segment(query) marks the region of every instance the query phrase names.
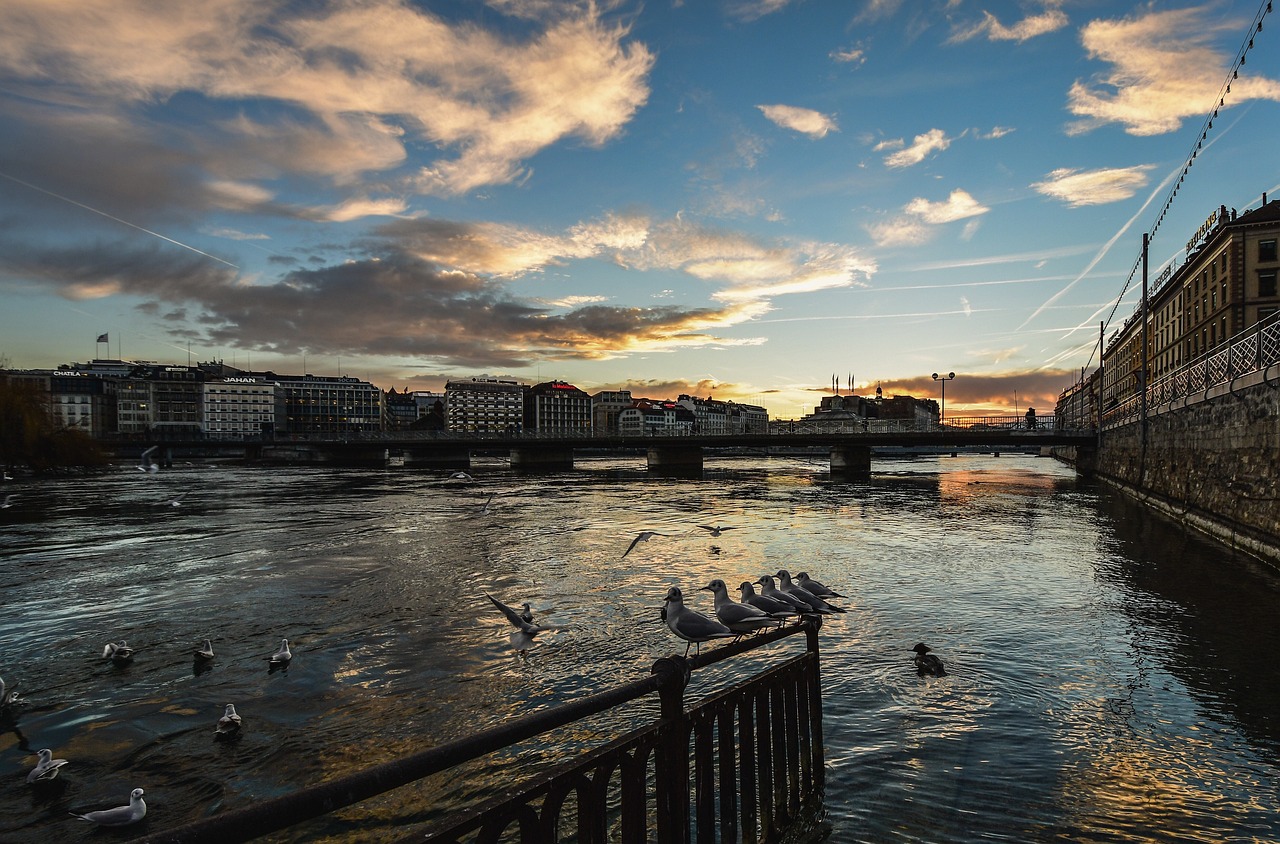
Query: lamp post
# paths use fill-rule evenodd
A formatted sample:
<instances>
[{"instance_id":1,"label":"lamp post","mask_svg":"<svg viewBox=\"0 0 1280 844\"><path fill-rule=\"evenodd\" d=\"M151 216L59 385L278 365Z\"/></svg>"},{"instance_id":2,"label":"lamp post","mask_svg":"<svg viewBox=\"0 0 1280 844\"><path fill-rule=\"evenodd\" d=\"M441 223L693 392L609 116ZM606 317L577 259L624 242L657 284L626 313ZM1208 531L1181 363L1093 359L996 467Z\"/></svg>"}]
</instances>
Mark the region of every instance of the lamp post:
<instances>
[{"instance_id":1,"label":"lamp post","mask_svg":"<svg viewBox=\"0 0 1280 844\"><path fill-rule=\"evenodd\" d=\"M940 382L941 388L940 426L945 427L945 386L947 381L955 379L955 372L948 372L945 376L941 376L936 372L932 374L933 380Z\"/></svg>"}]
</instances>

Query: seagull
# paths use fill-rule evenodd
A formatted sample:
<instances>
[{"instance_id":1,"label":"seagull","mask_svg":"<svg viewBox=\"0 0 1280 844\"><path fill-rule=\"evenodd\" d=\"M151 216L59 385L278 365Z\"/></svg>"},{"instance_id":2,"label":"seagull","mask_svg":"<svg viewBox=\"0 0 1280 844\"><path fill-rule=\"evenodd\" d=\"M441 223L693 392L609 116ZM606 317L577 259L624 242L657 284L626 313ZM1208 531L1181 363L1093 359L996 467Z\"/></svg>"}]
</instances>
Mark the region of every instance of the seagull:
<instances>
[{"instance_id":1,"label":"seagull","mask_svg":"<svg viewBox=\"0 0 1280 844\"><path fill-rule=\"evenodd\" d=\"M163 503L175 508L179 507L184 497L189 493L183 492L177 496Z\"/></svg>"},{"instance_id":2,"label":"seagull","mask_svg":"<svg viewBox=\"0 0 1280 844\"><path fill-rule=\"evenodd\" d=\"M785 618L799 615L799 611L791 604L782 600L755 593L753 585L750 581L744 581L739 585L741 602L758 608L776 618Z\"/></svg>"},{"instance_id":3,"label":"seagull","mask_svg":"<svg viewBox=\"0 0 1280 844\"><path fill-rule=\"evenodd\" d=\"M136 650L128 646L126 640L120 640L120 643L108 643L104 648L102 655L104 659L110 659L115 665L120 666L125 665L132 661Z\"/></svg>"},{"instance_id":4,"label":"seagull","mask_svg":"<svg viewBox=\"0 0 1280 844\"><path fill-rule=\"evenodd\" d=\"M809 604L796 597L778 589L772 576L764 575L755 582L762 586L761 595L786 604L802 615L813 615L818 612Z\"/></svg>"},{"instance_id":5,"label":"seagull","mask_svg":"<svg viewBox=\"0 0 1280 844\"><path fill-rule=\"evenodd\" d=\"M0 502L0 509L9 508L13 506L13 501L17 496L17 494L6 494L1 504Z\"/></svg>"},{"instance_id":6,"label":"seagull","mask_svg":"<svg viewBox=\"0 0 1280 844\"><path fill-rule=\"evenodd\" d=\"M143 472L154 473L159 471L159 465L148 460L149 455L156 450L159 446L151 446L141 453L139 460L138 470Z\"/></svg>"},{"instance_id":7,"label":"seagull","mask_svg":"<svg viewBox=\"0 0 1280 844\"><path fill-rule=\"evenodd\" d=\"M665 536L662 534L651 531L641 531L632 541L627 549L622 556L624 559L638 543L647 541L656 536Z\"/></svg>"},{"instance_id":8,"label":"seagull","mask_svg":"<svg viewBox=\"0 0 1280 844\"><path fill-rule=\"evenodd\" d=\"M448 480L456 481L466 483L474 482L474 478L466 472L461 470L452 472L448 477Z\"/></svg>"},{"instance_id":9,"label":"seagull","mask_svg":"<svg viewBox=\"0 0 1280 844\"><path fill-rule=\"evenodd\" d=\"M132 824L142 819L146 813L146 806L143 798L144 792L142 788L136 788L131 792L129 805L81 814L70 812L73 816L98 825L115 827Z\"/></svg>"},{"instance_id":10,"label":"seagull","mask_svg":"<svg viewBox=\"0 0 1280 844\"><path fill-rule=\"evenodd\" d=\"M292 658L292 654L290 650L287 638L282 638L280 648L277 652L270 656L265 658L270 664L272 668L283 667L287 667Z\"/></svg>"},{"instance_id":11,"label":"seagull","mask_svg":"<svg viewBox=\"0 0 1280 844\"><path fill-rule=\"evenodd\" d=\"M513 648L519 652L528 651L533 645L535 636L543 631L556 628L535 624L529 602L523 602L520 611L505 604L488 593L484 594L516 629L510 634L509 639Z\"/></svg>"},{"instance_id":12,"label":"seagull","mask_svg":"<svg viewBox=\"0 0 1280 844\"><path fill-rule=\"evenodd\" d=\"M37 764L28 774L26 779L27 783L32 784L39 782L49 782L56 778L61 767L68 764L68 760L52 758L52 751L48 749L42 749L37 752L38 758Z\"/></svg>"},{"instance_id":13,"label":"seagull","mask_svg":"<svg viewBox=\"0 0 1280 844\"><path fill-rule=\"evenodd\" d=\"M827 614L832 613L842 613L847 612L844 608L829 604L824 599L812 594L800 586L792 582L791 576L787 570L783 569L777 573L780 591L793 596L810 605L815 612Z\"/></svg>"},{"instance_id":14,"label":"seagull","mask_svg":"<svg viewBox=\"0 0 1280 844\"><path fill-rule=\"evenodd\" d=\"M203 645L192 652L196 660L212 660L215 656L210 639L205 639Z\"/></svg>"},{"instance_id":15,"label":"seagull","mask_svg":"<svg viewBox=\"0 0 1280 844\"><path fill-rule=\"evenodd\" d=\"M215 736L221 738L229 738L237 736L242 726L242 719L235 710L234 704L226 704L224 714L219 718L215 730Z\"/></svg>"},{"instance_id":16,"label":"seagull","mask_svg":"<svg viewBox=\"0 0 1280 844\"><path fill-rule=\"evenodd\" d=\"M941 659L929 652L933 649L921 642L916 644L912 649L916 654L913 660L920 675L944 676L946 673Z\"/></svg>"},{"instance_id":17,"label":"seagull","mask_svg":"<svg viewBox=\"0 0 1280 844\"><path fill-rule=\"evenodd\" d=\"M11 481L15 479L10 475L9 475L7 471L3 471L3 481Z\"/></svg>"},{"instance_id":18,"label":"seagull","mask_svg":"<svg viewBox=\"0 0 1280 844\"><path fill-rule=\"evenodd\" d=\"M675 635L687 642L685 654L686 658L690 644L697 645L715 638L728 638L735 637L735 633L723 624L684 606L682 593L679 587L669 587L665 600L664 613L667 626Z\"/></svg>"},{"instance_id":19,"label":"seagull","mask_svg":"<svg viewBox=\"0 0 1280 844\"><path fill-rule=\"evenodd\" d=\"M796 575L794 581L799 586L817 597L825 599L830 597L843 598L848 597L832 590L823 584L809 577L807 573L802 571Z\"/></svg>"},{"instance_id":20,"label":"seagull","mask_svg":"<svg viewBox=\"0 0 1280 844\"><path fill-rule=\"evenodd\" d=\"M713 593L716 618L727 627L739 635L758 631L767 627L783 626L783 621L754 606L733 601L729 596L725 582L720 579L714 579L701 589Z\"/></svg>"},{"instance_id":21,"label":"seagull","mask_svg":"<svg viewBox=\"0 0 1280 844\"><path fill-rule=\"evenodd\" d=\"M495 494L491 493L479 510L482 515L489 515L491 512L490 506Z\"/></svg>"},{"instance_id":22,"label":"seagull","mask_svg":"<svg viewBox=\"0 0 1280 844\"><path fill-rule=\"evenodd\" d=\"M709 532L711 537L721 537L722 532L734 529L732 526L718 526L698 525L698 527Z\"/></svg>"},{"instance_id":23,"label":"seagull","mask_svg":"<svg viewBox=\"0 0 1280 844\"><path fill-rule=\"evenodd\" d=\"M18 696L16 688L6 690L6 686L3 678L0 678L0 713L22 702Z\"/></svg>"}]
</instances>

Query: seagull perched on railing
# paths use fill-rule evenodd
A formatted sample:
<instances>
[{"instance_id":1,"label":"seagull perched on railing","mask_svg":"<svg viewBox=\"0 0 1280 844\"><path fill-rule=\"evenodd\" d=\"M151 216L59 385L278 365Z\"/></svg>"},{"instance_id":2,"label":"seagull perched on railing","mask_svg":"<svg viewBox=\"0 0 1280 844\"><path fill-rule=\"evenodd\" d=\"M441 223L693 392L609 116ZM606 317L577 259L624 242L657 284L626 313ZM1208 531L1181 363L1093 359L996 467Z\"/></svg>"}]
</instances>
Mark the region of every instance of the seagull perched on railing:
<instances>
[{"instance_id":1,"label":"seagull perched on railing","mask_svg":"<svg viewBox=\"0 0 1280 844\"><path fill-rule=\"evenodd\" d=\"M769 596L756 593L751 581L743 581L740 585L740 598L742 603L748 604L762 610L775 618L797 617L800 613L793 605L781 600Z\"/></svg>"},{"instance_id":2,"label":"seagull perched on railing","mask_svg":"<svg viewBox=\"0 0 1280 844\"><path fill-rule=\"evenodd\" d=\"M789 606L801 615L814 615L820 613L808 603L777 588L773 577L769 575L763 575L755 582L761 585L761 595L783 603ZM828 610L826 614L831 614Z\"/></svg>"},{"instance_id":3,"label":"seagull perched on railing","mask_svg":"<svg viewBox=\"0 0 1280 844\"><path fill-rule=\"evenodd\" d=\"M729 629L740 635L756 632L764 628L783 626L783 620L775 617L754 606L733 601L730 597L725 582L720 579L714 579L701 589L713 592L716 618Z\"/></svg>"},{"instance_id":4,"label":"seagull perched on railing","mask_svg":"<svg viewBox=\"0 0 1280 844\"><path fill-rule=\"evenodd\" d=\"M845 608L829 604L823 599L809 592L802 587L794 583L788 571L784 569L776 573L779 581L779 591L792 596L810 605L816 613L842 613L846 612Z\"/></svg>"},{"instance_id":5,"label":"seagull perched on railing","mask_svg":"<svg viewBox=\"0 0 1280 844\"><path fill-rule=\"evenodd\" d=\"M802 588L814 595L820 598L825 599L830 597L843 598L848 597L832 590L820 582L810 578L807 572L802 571L795 576L794 582Z\"/></svg>"},{"instance_id":6,"label":"seagull perched on railing","mask_svg":"<svg viewBox=\"0 0 1280 844\"><path fill-rule=\"evenodd\" d=\"M664 603L664 618L669 629L678 637L687 642L685 654L686 657L690 645L700 646L702 642L717 638L728 638L735 637L735 633L723 624L684 606L682 591L677 587L669 587Z\"/></svg>"}]
</instances>

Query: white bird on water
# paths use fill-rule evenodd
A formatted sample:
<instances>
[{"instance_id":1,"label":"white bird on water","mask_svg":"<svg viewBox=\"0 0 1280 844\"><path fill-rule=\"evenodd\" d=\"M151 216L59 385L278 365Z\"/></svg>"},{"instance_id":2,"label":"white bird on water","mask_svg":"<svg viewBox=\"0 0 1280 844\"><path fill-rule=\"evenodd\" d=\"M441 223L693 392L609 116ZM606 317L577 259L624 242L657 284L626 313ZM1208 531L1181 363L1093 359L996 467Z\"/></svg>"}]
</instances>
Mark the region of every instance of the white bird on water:
<instances>
[{"instance_id":1,"label":"white bird on water","mask_svg":"<svg viewBox=\"0 0 1280 844\"><path fill-rule=\"evenodd\" d=\"M265 658L273 668L278 667L287 667L292 658L292 655L287 638L282 638L280 647L278 651L270 656Z\"/></svg>"},{"instance_id":2,"label":"white bird on water","mask_svg":"<svg viewBox=\"0 0 1280 844\"><path fill-rule=\"evenodd\" d=\"M53 759L51 749L42 749L37 751L38 761L36 765L27 775L26 782L30 784L51 781L57 777L61 767L69 763L66 759Z\"/></svg>"},{"instance_id":3,"label":"white bird on water","mask_svg":"<svg viewBox=\"0 0 1280 844\"><path fill-rule=\"evenodd\" d=\"M0 502L0 509L9 508L13 506L13 501L17 496L17 494L6 494L1 504Z\"/></svg>"},{"instance_id":4,"label":"white bird on water","mask_svg":"<svg viewBox=\"0 0 1280 844\"><path fill-rule=\"evenodd\" d=\"M686 658L690 645L699 646L703 642L718 638L731 638L738 635L721 623L684 606L682 591L677 587L669 587L664 603L663 616L669 629L678 637L687 642L685 654Z\"/></svg>"},{"instance_id":5,"label":"white bird on water","mask_svg":"<svg viewBox=\"0 0 1280 844\"><path fill-rule=\"evenodd\" d=\"M519 610L504 603L485 592L486 596L516 629L509 636L509 641L515 650L522 653L530 649L534 643L534 639L539 633L556 628L550 626L535 624L529 602L524 602Z\"/></svg>"},{"instance_id":6,"label":"white bird on water","mask_svg":"<svg viewBox=\"0 0 1280 844\"><path fill-rule=\"evenodd\" d=\"M757 607L733 601L730 597L725 582L720 579L714 579L701 589L713 592L716 618L729 629L740 635L756 632L767 627L778 627L784 623L781 619L773 617Z\"/></svg>"},{"instance_id":7,"label":"white bird on water","mask_svg":"<svg viewBox=\"0 0 1280 844\"><path fill-rule=\"evenodd\" d=\"M219 718L215 730L215 736L223 738L229 738L238 734L242 726L242 718L236 711L234 704L228 703L225 707L224 714Z\"/></svg>"},{"instance_id":8,"label":"white bird on water","mask_svg":"<svg viewBox=\"0 0 1280 844\"><path fill-rule=\"evenodd\" d=\"M135 649L127 645L126 640L121 640L117 643L107 643L104 647L102 658L109 659L116 665L125 665L132 661L135 654Z\"/></svg>"},{"instance_id":9,"label":"white bird on water","mask_svg":"<svg viewBox=\"0 0 1280 844\"><path fill-rule=\"evenodd\" d=\"M0 713L7 709L16 705L22 701L17 694L17 688L10 689L6 690L6 685L2 677L0 680Z\"/></svg>"},{"instance_id":10,"label":"white bird on water","mask_svg":"<svg viewBox=\"0 0 1280 844\"><path fill-rule=\"evenodd\" d=\"M143 797L145 791L141 788L136 788L131 792L129 805L125 806L79 814L72 812L68 813L75 817L102 826L115 827L129 825L141 820L145 815L147 810Z\"/></svg>"},{"instance_id":11,"label":"white bird on water","mask_svg":"<svg viewBox=\"0 0 1280 844\"><path fill-rule=\"evenodd\" d=\"M622 556L624 558L635 548L638 543L642 542L646 542L656 536L665 536L662 534L651 531L642 531L634 538Z\"/></svg>"},{"instance_id":12,"label":"white bird on water","mask_svg":"<svg viewBox=\"0 0 1280 844\"><path fill-rule=\"evenodd\" d=\"M193 656L198 660L214 660L215 654L209 639L205 639L203 645L193 651Z\"/></svg>"}]
</instances>

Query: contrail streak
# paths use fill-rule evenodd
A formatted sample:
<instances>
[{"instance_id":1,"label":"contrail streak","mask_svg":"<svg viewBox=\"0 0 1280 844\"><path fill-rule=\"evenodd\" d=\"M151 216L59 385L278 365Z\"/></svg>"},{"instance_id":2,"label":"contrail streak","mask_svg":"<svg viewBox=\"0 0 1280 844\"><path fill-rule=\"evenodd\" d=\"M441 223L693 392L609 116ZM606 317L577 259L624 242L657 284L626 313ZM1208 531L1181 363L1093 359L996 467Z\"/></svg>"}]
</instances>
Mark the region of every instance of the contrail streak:
<instances>
[{"instance_id":1,"label":"contrail streak","mask_svg":"<svg viewBox=\"0 0 1280 844\"><path fill-rule=\"evenodd\" d=\"M29 188L135 229L206 257L238 270L241 268L230 262L164 235L135 224L67 197L17 178L8 174L0 172L0 176L14 182Z\"/></svg>"}]
</instances>

